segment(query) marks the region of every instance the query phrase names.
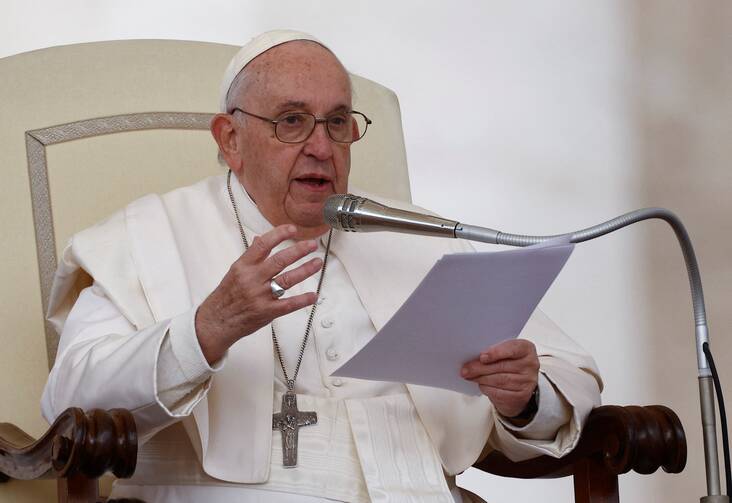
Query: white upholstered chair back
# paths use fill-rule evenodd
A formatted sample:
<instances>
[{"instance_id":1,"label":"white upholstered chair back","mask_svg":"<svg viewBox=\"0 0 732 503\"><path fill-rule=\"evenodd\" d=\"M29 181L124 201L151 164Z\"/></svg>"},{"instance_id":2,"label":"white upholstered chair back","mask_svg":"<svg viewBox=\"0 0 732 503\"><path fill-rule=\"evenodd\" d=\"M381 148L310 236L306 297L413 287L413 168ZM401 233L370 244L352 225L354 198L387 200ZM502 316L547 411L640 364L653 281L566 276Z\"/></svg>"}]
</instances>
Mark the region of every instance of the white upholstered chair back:
<instances>
[{"instance_id":1,"label":"white upholstered chair back","mask_svg":"<svg viewBox=\"0 0 732 503\"><path fill-rule=\"evenodd\" d=\"M216 161L217 149L208 131L209 116L217 111L218 87L223 70L237 48L229 45L181 41L137 40L92 43L50 48L0 59L0 168L2 172L0 206L0 318L3 328L0 332L0 398L3 404L0 421L12 422L37 437L47 428L39 413L39 401L49 366L55 357L57 335L43 319L57 258L70 236L146 193L166 191L224 171ZM395 94L382 86L354 75L354 106L374 121L363 141L353 145L351 183L372 192L397 199L411 199L399 107ZM13 482L0 485L0 501L52 501L53 484Z\"/></svg>"}]
</instances>

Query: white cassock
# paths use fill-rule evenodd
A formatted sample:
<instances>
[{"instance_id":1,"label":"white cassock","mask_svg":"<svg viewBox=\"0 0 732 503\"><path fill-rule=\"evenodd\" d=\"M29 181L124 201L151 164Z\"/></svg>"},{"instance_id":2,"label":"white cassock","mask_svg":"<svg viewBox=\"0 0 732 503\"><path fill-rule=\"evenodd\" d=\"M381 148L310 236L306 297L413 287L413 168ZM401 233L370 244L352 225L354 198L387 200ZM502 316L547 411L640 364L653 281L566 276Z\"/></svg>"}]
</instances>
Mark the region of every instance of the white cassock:
<instances>
[{"instance_id":1,"label":"white cassock","mask_svg":"<svg viewBox=\"0 0 732 503\"><path fill-rule=\"evenodd\" d=\"M134 478L116 483L113 497L139 497L149 502L310 501L459 501L453 477L473 464L487 442L515 460L541 455L562 456L576 445L584 418L599 401L600 377L593 360L538 310L520 335L535 342L541 366L539 412L529 425L517 429L498 415L487 399L418 385L329 378L330 373L362 347L392 316L442 254L471 250L465 242L387 233L335 233L315 321L296 384L299 410L318 412L318 424L300 428L297 469L282 468L281 432L272 430L272 412L278 410L285 387L283 374L274 356L269 325L237 342L213 368L208 366L196 341L194 312L244 250L223 176L217 176L161 196L146 196L93 227L75 235L62 256L51 296L49 318L62 334L57 359L44 392L42 409L49 422L68 407L125 408L133 411L142 445ZM288 371L292 373L305 329L308 309L277 319L274 324ZM249 241L272 228L233 177L234 193ZM316 290L317 274L290 290L294 294ZM324 236L315 255L324 253Z\"/></svg>"}]
</instances>

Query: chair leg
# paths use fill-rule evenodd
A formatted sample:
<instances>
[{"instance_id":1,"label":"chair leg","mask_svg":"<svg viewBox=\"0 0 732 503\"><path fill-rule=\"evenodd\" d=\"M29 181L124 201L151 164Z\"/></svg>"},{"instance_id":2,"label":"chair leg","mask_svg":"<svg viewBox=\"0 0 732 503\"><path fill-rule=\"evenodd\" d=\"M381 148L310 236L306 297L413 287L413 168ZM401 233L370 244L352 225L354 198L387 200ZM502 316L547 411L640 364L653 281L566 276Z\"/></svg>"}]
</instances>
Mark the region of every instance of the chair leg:
<instances>
[{"instance_id":1,"label":"chair leg","mask_svg":"<svg viewBox=\"0 0 732 503\"><path fill-rule=\"evenodd\" d=\"M58 499L59 503L96 503L99 499L98 479L90 479L82 475L76 475L69 478L58 478Z\"/></svg>"},{"instance_id":2,"label":"chair leg","mask_svg":"<svg viewBox=\"0 0 732 503\"><path fill-rule=\"evenodd\" d=\"M588 458L584 458L574 464L574 479L575 503L619 503L618 483L618 479L617 475L610 473L602 462L593 456Z\"/></svg>"}]
</instances>

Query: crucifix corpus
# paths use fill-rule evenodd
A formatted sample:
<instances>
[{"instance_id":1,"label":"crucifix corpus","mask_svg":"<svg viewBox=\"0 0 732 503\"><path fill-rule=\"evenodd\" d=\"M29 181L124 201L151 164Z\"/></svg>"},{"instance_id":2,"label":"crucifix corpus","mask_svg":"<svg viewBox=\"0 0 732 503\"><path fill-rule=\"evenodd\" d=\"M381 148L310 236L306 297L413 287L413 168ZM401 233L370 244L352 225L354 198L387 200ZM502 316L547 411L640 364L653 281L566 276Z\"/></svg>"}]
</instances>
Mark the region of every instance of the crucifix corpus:
<instances>
[{"instance_id":1,"label":"crucifix corpus","mask_svg":"<svg viewBox=\"0 0 732 503\"><path fill-rule=\"evenodd\" d=\"M281 431L282 439L283 463L284 467L292 468L297 466L297 456L298 432L300 427L315 424L317 423L317 416L316 412L308 411L299 411L297 407L296 395L289 391L282 396L282 403L281 412L273 414L272 428Z\"/></svg>"}]
</instances>

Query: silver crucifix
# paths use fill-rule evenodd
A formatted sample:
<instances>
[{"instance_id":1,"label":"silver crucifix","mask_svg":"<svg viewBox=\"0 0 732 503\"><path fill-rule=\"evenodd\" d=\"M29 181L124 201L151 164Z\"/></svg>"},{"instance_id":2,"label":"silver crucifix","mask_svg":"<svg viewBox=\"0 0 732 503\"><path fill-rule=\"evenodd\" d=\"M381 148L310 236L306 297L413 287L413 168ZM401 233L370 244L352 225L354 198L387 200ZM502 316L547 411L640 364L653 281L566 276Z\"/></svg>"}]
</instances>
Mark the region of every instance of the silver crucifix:
<instances>
[{"instance_id":1,"label":"silver crucifix","mask_svg":"<svg viewBox=\"0 0 732 503\"><path fill-rule=\"evenodd\" d=\"M317 416L316 412L302 412L297 409L297 405L296 396L293 392L288 390L282 397L282 401L281 412L273 414L273 429L279 429L282 435L282 440L283 462L284 467L292 468L297 466L297 457L298 435L299 427L315 424L317 423Z\"/></svg>"}]
</instances>

